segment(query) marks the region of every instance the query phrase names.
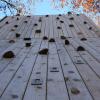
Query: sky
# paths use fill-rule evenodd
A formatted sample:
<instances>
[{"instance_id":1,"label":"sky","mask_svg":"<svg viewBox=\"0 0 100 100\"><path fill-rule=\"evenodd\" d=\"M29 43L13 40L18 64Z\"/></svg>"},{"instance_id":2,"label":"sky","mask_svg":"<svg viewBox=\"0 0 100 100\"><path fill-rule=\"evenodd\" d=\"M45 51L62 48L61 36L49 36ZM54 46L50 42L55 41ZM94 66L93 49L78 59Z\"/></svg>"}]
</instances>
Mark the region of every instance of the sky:
<instances>
[{"instance_id":1,"label":"sky","mask_svg":"<svg viewBox=\"0 0 100 100\"><path fill-rule=\"evenodd\" d=\"M74 12L72 11L74 10L75 13L80 13L84 14L82 13L86 14L86 15L91 17L93 20L97 18L94 17L99 16L100 16L100 13L99 13L96 15L92 13L88 13L88 14L84 12L83 12L83 8L81 6L77 9L73 9L73 6L70 2L72 1L70 0L63 0L66 1L69 3L67 6L63 4L63 8L61 5L61 1L60 3L61 0L35 0L32 1L34 2L31 2L32 0L28 0L30 1L30 3L27 2L27 0L20 0L21 3L24 3L26 8L25 8L27 12L28 10L28 13L30 8L30 12L32 15L48 15L46 14L52 15L61 14L65 14L70 11ZM3 14L1 10L0 13L0 18L4 17L5 16L4 12ZM10 17L11 13L8 11L10 10L6 10L8 16L9 15ZM53 1L54 1L56 2L54 3ZM17 5L19 5L18 3ZM14 11L15 13L15 10Z\"/></svg>"}]
</instances>

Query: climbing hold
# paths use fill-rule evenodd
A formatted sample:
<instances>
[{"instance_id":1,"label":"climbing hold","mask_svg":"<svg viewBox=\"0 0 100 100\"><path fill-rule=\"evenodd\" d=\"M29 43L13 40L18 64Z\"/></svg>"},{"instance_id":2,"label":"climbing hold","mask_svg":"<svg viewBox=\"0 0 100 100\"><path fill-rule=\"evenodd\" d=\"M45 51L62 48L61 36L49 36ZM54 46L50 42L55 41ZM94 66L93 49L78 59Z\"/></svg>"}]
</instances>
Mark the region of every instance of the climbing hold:
<instances>
[{"instance_id":1,"label":"climbing hold","mask_svg":"<svg viewBox=\"0 0 100 100\"><path fill-rule=\"evenodd\" d=\"M79 39L82 41L86 41L88 39L84 38Z\"/></svg>"},{"instance_id":2,"label":"climbing hold","mask_svg":"<svg viewBox=\"0 0 100 100\"><path fill-rule=\"evenodd\" d=\"M57 29L61 29L60 25L59 27L58 25Z\"/></svg>"},{"instance_id":3,"label":"climbing hold","mask_svg":"<svg viewBox=\"0 0 100 100\"><path fill-rule=\"evenodd\" d=\"M44 40L48 40L48 37L44 36L43 39Z\"/></svg>"},{"instance_id":4,"label":"climbing hold","mask_svg":"<svg viewBox=\"0 0 100 100\"><path fill-rule=\"evenodd\" d=\"M27 17L31 17L29 14Z\"/></svg>"},{"instance_id":5,"label":"climbing hold","mask_svg":"<svg viewBox=\"0 0 100 100\"><path fill-rule=\"evenodd\" d=\"M89 30L92 30L92 27L89 27Z\"/></svg>"},{"instance_id":6,"label":"climbing hold","mask_svg":"<svg viewBox=\"0 0 100 100\"><path fill-rule=\"evenodd\" d=\"M43 49L38 52L38 53L42 55L47 55L48 53L48 49L46 48Z\"/></svg>"},{"instance_id":7,"label":"climbing hold","mask_svg":"<svg viewBox=\"0 0 100 100\"><path fill-rule=\"evenodd\" d=\"M77 46L77 51L85 51L84 47L80 46L78 48Z\"/></svg>"},{"instance_id":8,"label":"climbing hold","mask_svg":"<svg viewBox=\"0 0 100 100\"><path fill-rule=\"evenodd\" d=\"M80 16L80 14L77 14L75 15Z\"/></svg>"},{"instance_id":9,"label":"climbing hold","mask_svg":"<svg viewBox=\"0 0 100 100\"><path fill-rule=\"evenodd\" d=\"M17 26L19 25L14 25L15 28L19 27Z\"/></svg>"},{"instance_id":10,"label":"climbing hold","mask_svg":"<svg viewBox=\"0 0 100 100\"><path fill-rule=\"evenodd\" d=\"M8 51L3 54L3 58L14 58L15 56L13 52L12 51Z\"/></svg>"},{"instance_id":11,"label":"climbing hold","mask_svg":"<svg viewBox=\"0 0 100 100\"><path fill-rule=\"evenodd\" d=\"M73 13L69 12L68 11L68 15L71 15Z\"/></svg>"},{"instance_id":12,"label":"climbing hold","mask_svg":"<svg viewBox=\"0 0 100 100\"><path fill-rule=\"evenodd\" d=\"M16 20L19 20L18 16Z\"/></svg>"},{"instance_id":13,"label":"climbing hold","mask_svg":"<svg viewBox=\"0 0 100 100\"><path fill-rule=\"evenodd\" d=\"M29 47L31 46L31 43L25 43L27 44L24 46Z\"/></svg>"},{"instance_id":14,"label":"climbing hold","mask_svg":"<svg viewBox=\"0 0 100 100\"><path fill-rule=\"evenodd\" d=\"M72 87L71 89L71 93L76 95L80 93L80 91L76 88Z\"/></svg>"},{"instance_id":15,"label":"climbing hold","mask_svg":"<svg viewBox=\"0 0 100 100\"><path fill-rule=\"evenodd\" d=\"M55 42L55 39L52 38L48 41L51 42Z\"/></svg>"},{"instance_id":16,"label":"climbing hold","mask_svg":"<svg viewBox=\"0 0 100 100\"><path fill-rule=\"evenodd\" d=\"M34 32L36 33L41 33L41 30L39 29Z\"/></svg>"},{"instance_id":17,"label":"climbing hold","mask_svg":"<svg viewBox=\"0 0 100 100\"><path fill-rule=\"evenodd\" d=\"M43 80L41 79L33 79L31 83L31 85L42 85L43 84Z\"/></svg>"},{"instance_id":18,"label":"climbing hold","mask_svg":"<svg viewBox=\"0 0 100 100\"><path fill-rule=\"evenodd\" d=\"M59 17L58 17L55 19L59 20Z\"/></svg>"},{"instance_id":19,"label":"climbing hold","mask_svg":"<svg viewBox=\"0 0 100 100\"><path fill-rule=\"evenodd\" d=\"M72 24L70 24L69 27L74 27L74 25Z\"/></svg>"},{"instance_id":20,"label":"climbing hold","mask_svg":"<svg viewBox=\"0 0 100 100\"><path fill-rule=\"evenodd\" d=\"M16 33L16 36L17 38L21 36L20 35L19 33Z\"/></svg>"},{"instance_id":21,"label":"climbing hold","mask_svg":"<svg viewBox=\"0 0 100 100\"><path fill-rule=\"evenodd\" d=\"M74 73L74 71L68 71L68 73Z\"/></svg>"},{"instance_id":22,"label":"climbing hold","mask_svg":"<svg viewBox=\"0 0 100 100\"><path fill-rule=\"evenodd\" d=\"M58 16L62 16L60 13Z\"/></svg>"},{"instance_id":23,"label":"climbing hold","mask_svg":"<svg viewBox=\"0 0 100 100\"><path fill-rule=\"evenodd\" d=\"M49 15L47 15L44 17L49 17Z\"/></svg>"},{"instance_id":24,"label":"climbing hold","mask_svg":"<svg viewBox=\"0 0 100 100\"><path fill-rule=\"evenodd\" d=\"M87 24L87 22L85 21L82 23Z\"/></svg>"},{"instance_id":25,"label":"climbing hold","mask_svg":"<svg viewBox=\"0 0 100 100\"><path fill-rule=\"evenodd\" d=\"M70 44L68 40L66 38L65 43L65 45L69 45Z\"/></svg>"},{"instance_id":26,"label":"climbing hold","mask_svg":"<svg viewBox=\"0 0 100 100\"><path fill-rule=\"evenodd\" d=\"M15 43L15 40L9 40L9 43Z\"/></svg>"},{"instance_id":27,"label":"climbing hold","mask_svg":"<svg viewBox=\"0 0 100 100\"><path fill-rule=\"evenodd\" d=\"M41 16L38 21L41 22L42 21Z\"/></svg>"},{"instance_id":28,"label":"climbing hold","mask_svg":"<svg viewBox=\"0 0 100 100\"><path fill-rule=\"evenodd\" d=\"M50 72L59 72L59 69L56 67L52 67L50 70Z\"/></svg>"},{"instance_id":29,"label":"climbing hold","mask_svg":"<svg viewBox=\"0 0 100 100\"><path fill-rule=\"evenodd\" d=\"M24 38L24 40L31 40L31 38Z\"/></svg>"},{"instance_id":30,"label":"climbing hold","mask_svg":"<svg viewBox=\"0 0 100 100\"><path fill-rule=\"evenodd\" d=\"M77 82L81 81L81 79L78 79L74 78L76 79L72 79Z\"/></svg>"},{"instance_id":31,"label":"climbing hold","mask_svg":"<svg viewBox=\"0 0 100 100\"><path fill-rule=\"evenodd\" d=\"M69 65L66 63L64 63L64 65Z\"/></svg>"},{"instance_id":32,"label":"climbing hold","mask_svg":"<svg viewBox=\"0 0 100 100\"><path fill-rule=\"evenodd\" d=\"M37 26L39 24L35 23L34 26Z\"/></svg>"},{"instance_id":33,"label":"climbing hold","mask_svg":"<svg viewBox=\"0 0 100 100\"><path fill-rule=\"evenodd\" d=\"M5 24L9 24L8 20L6 23L5 21Z\"/></svg>"},{"instance_id":34,"label":"climbing hold","mask_svg":"<svg viewBox=\"0 0 100 100\"><path fill-rule=\"evenodd\" d=\"M41 72L36 72L36 74L41 74Z\"/></svg>"},{"instance_id":35,"label":"climbing hold","mask_svg":"<svg viewBox=\"0 0 100 100\"><path fill-rule=\"evenodd\" d=\"M10 96L14 99L18 98L18 95L13 94Z\"/></svg>"},{"instance_id":36,"label":"climbing hold","mask_svg":"<svg viewBox=\"0 0 100 100\"><path fill-rule=\"evenodd\" d=\"M67 81L70 79L68 77L64 77L64 80Z\"/></svg>"},{"instance_id":37,"label":"climbing hold","mask_svg":"<svg viewBox=\"0 0 100 100\"><path fill-rule=\"evenodd\" d=\"M68 19L70 20L74 20L74 18L72 17L70 18Z\"/></svg>"},{"instance_id":38,"label":"climbing hold","mask_svg":"<svg viewBox=\"0 0 100 100\"><path fill-rule=\"evenodd\" d=\"M16 16L20 16L20 14L16 14Z\"/></svg>"},{"instance_id":39,"label":"climbing hold","mask_svg":"<svg viewBox=\"0 0 100 100\"><path fill-rule=\"evenodd\" d=\"M66 37L64 36L60 36L61 39L66 39Z\"/></svg>"},{"instance_id":40,"label":"climbing hold","mask_svg":"<svg viewBox=\"0 0 100 100\"><path fill-rule=\"evenodd\" d=\"M60 23L64 23L65 22L61 20Z\"/></svg>"},{"instance_id":41,"label":"climbing hold","mask_svg":"<svg viewBox=\"0 0 100 100\"><path fill-rule=\"evenodd\" d=\"M85 63L80 60L77 60L76 64L83 64Z\"/></svg>"},{"instance_id":42,"label":"climbing hold","mask_svg":"<svg viewBox=\"0 0 100 100\"><path fill-rule=\"evenodd\" d=\"M27 23L29 21L24 21L24 23Z\"/></svg>"}]
</instances>

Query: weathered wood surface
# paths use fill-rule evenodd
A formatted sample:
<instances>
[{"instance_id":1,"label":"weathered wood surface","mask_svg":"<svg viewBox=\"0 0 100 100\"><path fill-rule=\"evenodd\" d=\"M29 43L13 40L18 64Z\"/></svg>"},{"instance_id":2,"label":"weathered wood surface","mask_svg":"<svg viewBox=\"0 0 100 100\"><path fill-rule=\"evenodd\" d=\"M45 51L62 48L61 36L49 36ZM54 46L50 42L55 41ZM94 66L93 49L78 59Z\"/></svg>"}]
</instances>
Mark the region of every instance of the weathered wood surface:
<instances>
[{"instance_id":1,"label":"weathered wood surface","mask_svg":"<svg viewBox=\"0 0 100 100\"><path fill-rule=\"evenodd\" d=\"M86 16L82 15L79 16L71 14L72 15L66 15L44 16L20 16L8 17L3 20L0 24L0 100L100 100L100 29L90 20ZM8 51L13 51L16 58L6 59L1 56ZM48 48L48 55L41 55L37 52L45 48ZM64 35L69 42L69 45L65 45L65 40L60 38ZM77 46L81 46L85 48L85 51L77 51ZM26 43L30 43L31 41L31 47L25 47ZM56 42L48 42L52 37ZM16 43L9 43L10 40L14 40ZM44 35L49 39L43 40ZM31 40L24 40L24 38L31 38ZM85 38L88 40L82 41L81 39ZM68 26L70 25L75 25L72 27ZM85 25L84 22L88 22ZM21 35L18 38L17 35Z\"/></svg>"}]
</instances>

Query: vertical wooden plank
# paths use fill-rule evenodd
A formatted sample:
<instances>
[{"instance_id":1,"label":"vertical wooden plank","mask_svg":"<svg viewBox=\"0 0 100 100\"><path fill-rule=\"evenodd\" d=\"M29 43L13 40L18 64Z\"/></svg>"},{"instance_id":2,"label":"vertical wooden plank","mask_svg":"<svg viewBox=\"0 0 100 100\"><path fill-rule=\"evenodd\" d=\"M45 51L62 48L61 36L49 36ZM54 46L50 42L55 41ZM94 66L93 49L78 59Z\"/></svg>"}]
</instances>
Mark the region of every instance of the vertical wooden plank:
<instances>
[{"instance_id":1,"label":"vertical wooden plank","mask_svg":"<svg viewBox=\"0 0 100 100\"><path fill-rule=\"evenodd\" d=\"M49 34L49 38L53 38L54 37L53 30L53 23L52 16L49 16L49 28L50 26L49 32L50 30Z\"/></svg>"},{"instance_id":2,"label":"vertical wooden plank","mask_svg":"<svg viewBox=\"0 0 100 100\"><path fill-rule=\"evenodd\" d=\"M48 74L47 89L47 100L52 100L50 99L55 100L69 100L68 94L67 91L65 84L64 79L62 72L61 67L58 56L55 43L49 43L49 49L48 64ZM54 69L56 68L56 69L54 72L53 69Z\"/></svg>"},{"instance_id":3,"label":"vertical wooden plank","mask_svg":"<svg viewBox=\"0 0 100 100\"><path fill-rule=\"evenodd\" d=\"M34 67L34 69L33 69L30 77L29 82L27 86L27 88L23 99L26 100L28 99L33 100L46 100L46 77L47 73L46 75L47 71L47 55L40 55L38 54ZM48 42L44 41L43 40L40 48L40 50L41 50L45 48L48 48ZM38 79L42 80L41 81L41 84L39 85L35 84L35 80ZM38 52L37 50L36 52Z\"/></svg>"}]
</instances>

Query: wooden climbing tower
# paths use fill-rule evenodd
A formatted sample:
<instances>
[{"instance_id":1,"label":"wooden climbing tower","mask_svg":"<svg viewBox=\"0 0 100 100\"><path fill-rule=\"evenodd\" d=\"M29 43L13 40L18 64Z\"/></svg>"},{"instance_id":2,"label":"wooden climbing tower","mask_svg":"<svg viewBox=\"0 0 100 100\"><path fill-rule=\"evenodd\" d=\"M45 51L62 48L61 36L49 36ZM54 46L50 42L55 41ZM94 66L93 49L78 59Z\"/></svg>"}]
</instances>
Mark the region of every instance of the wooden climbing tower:
<instances>
[{"instance_id":1,"label":"wooden climbing tower","mask_svg":"<svg viewBox=\"0 0 100 100\"><path fill-rule=\"evenodd\" d=\"M74 15L70 13L66 15L59 15L51 16L53 15L39 16L18 16L7 17L0 22L0 100L100 100L100 29L89 19L84 15L78 15L80 14Z\"/></svg>"}]
</instances>

